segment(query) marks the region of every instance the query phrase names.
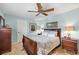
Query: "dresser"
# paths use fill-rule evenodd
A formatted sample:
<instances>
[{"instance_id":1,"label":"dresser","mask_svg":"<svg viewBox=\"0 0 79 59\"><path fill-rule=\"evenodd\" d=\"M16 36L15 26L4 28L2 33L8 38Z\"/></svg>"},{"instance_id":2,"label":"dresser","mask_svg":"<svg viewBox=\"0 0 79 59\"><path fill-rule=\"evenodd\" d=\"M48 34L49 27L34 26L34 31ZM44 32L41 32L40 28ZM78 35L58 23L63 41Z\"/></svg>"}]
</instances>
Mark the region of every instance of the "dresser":
<instances>
[{"instance_id":1,"label":"dresser","mask_svg":"<svg viewBox=\"0 0 79 59\"><path fill-rule=\"evenodd\" d=\"M73 38L67 37L63 38L62 39L62 48L72 52L76 54L77 54L77 40Z\"/></svg>"},{"instance_id":2,"label":"dresser","mask_svg":"<svg viewBox=\"0 0 79 59\"><path fill-rule=\"evenodd\" d=\"M2 27L1 29L0 27L0 54L11 51L11 30L12 32L11 28Z\"/></svg>"}]
</instances>

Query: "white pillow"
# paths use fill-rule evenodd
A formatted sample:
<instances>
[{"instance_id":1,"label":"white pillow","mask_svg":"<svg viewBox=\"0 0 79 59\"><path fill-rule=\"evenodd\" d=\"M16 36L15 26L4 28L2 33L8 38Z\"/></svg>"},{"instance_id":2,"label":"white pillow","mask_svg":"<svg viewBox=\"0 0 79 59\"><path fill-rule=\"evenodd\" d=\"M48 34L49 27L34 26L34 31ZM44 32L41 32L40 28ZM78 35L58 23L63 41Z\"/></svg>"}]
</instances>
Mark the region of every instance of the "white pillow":
<instances>
[{"instance_id":1,"label":"white pillow","mask_svg":"<svg viewBox=\"0 0 79 59\"><path fill-rule=\"evenodd\" d=\"M46 32L42 32L42 36L43 35L47 36L49 34Z\"/></svg>"},{"instance_id":2,"label":"white pillow","mask_svg":"<svg viewBox=\"0 0 79 59\"><path fill-rule=\"evenodd\" d=\"M55 34L48 34L48 37L55 37Z\"/></svg>"},{"instance_id":3,"label":"white pillow","mask_svg":"<svg viewBox=\"0 0 79 59\"><path fill-rule=\"evenodd\" d=\"M56 31L45 31L41 34L44 35L46 35L50 37L56 37L57 33Z\"/></svg>"},{"instance_id":4,"label":"white pillow","mask_svg":"<svg viewBox=\"0 0 79 59\"><path fill-rule=\"evenodd\" d=\"M56 37L56 32L49 32L48 35L48 37Z\"/></svg>"},{"instance_id":5,"label":"white pillow","mask_svg":"<svg viewBox=\"0 0 79 59\"><path fill-rule=\"evenodd\" d=\"M28 35L37 35L37 33L35 32L29 32Z\"/></svg>"}]
</instances>

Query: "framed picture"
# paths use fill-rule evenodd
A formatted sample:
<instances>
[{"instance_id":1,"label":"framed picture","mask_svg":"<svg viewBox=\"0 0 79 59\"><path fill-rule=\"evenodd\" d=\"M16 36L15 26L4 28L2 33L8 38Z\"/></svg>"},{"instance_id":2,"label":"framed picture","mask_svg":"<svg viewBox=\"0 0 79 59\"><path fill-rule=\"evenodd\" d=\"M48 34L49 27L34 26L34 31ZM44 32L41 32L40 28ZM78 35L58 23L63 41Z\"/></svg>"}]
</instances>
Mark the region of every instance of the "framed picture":
<instances>
[{"instance_id":1,"label":"framed picture","mask_svg":"<svg viewBox=\"0 0 79 59\"><path fill-rule=\"evenodd\" d=\"M46 28L49 29L53 29L58 28L58 22L57 21L55 22L50 22L46 23Z\"/></svg>"},{"instance_id":2,"label":"framed picture","mask_svg":"<svg viewBox=\"0 0 79 59\"><path fill-rule=\"evenodd\" d=\"M36 29L36 23L32 23L28 24L30 25L30 31L35 31Z\"/></svg>"}]
</instances>

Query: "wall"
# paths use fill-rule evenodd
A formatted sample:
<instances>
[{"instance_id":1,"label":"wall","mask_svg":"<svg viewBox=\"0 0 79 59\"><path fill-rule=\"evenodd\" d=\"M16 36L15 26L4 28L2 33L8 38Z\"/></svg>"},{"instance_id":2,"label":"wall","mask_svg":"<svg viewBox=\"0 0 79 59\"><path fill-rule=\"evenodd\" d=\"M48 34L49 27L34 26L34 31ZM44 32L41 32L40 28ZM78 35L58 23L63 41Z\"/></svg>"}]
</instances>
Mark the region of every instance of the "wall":
<instances>
[{"instance_id":1,"label":"wall","mask_svg":"<svg viewBox=\"0 0 79 59\"><path fill-rule=\"evenodd\" d=\"M18 37L18 33L17 35L18 31L18 24L17 24L19 20L25 20L26 21L26 25L21 24L23 25L23 27L27 26L27 19L25 19L14 16L4 14L5 18L6 25L7 23L12 29L12 42L15 43L19 40ZM27 32L27 27L26 30L20 31L23 32Z\"/></svg>"},{"instance_id":2,"label":"wall","mask_svg":"<svg viewBox=\"0 0 79 59\"><path fill-rule=\"evenodd\" d=\"M16 42L17 40L17 18L10 15L8 15L4 14L5 18L5 23L9 25L12 29L12 42Z\"/></svg>"},{"instance_id":3,"label":"wall","mask_svg":"<svg viewBox=\"0 0 79 59\"><path fill-rule=\"evenodd\" d=\"M30 20L30 22L35 23L36 23L38 27L36 28L39 29L39 27L46 28L46 23L49 22L54 22L58 21L59 22L59 21L56 17L55 15L47 15L49 16L45 16L39 17L41 16L36 16L34 19ZM58 23L58 24L59 24L60 23Z\"/></svg>"},{"instance_id":4,"label":"wall","mask_svg":"<svg viewBox=\"0 0 79 59\"><path fill-rule=\"evenodd\" d=\"M79 9L76 9L71 11L58 15L58 19L61 20L59 22L59 26L62 30L62 37L64 34L65 27L67 24L71 24L75 26L75 30L72 34L71 36L78 38L79 38L79 34L78 36L79 32L79 24L78 26L79 20L79 16L78 18L79 14ZM67 35L67 34L66 33L66 35Z\"/></svg>"},{"instance_id":5,"label":"wall","mask_svg":"<svg viewBox=\"0 0 79 59\"><path fill-rule=\"evenodd\" d=\"M0 16L3 16L4 18L4 15L0 9Z\"/></svg>"},{"instance_id":6,"label":"wall","mask_svg":"<svg viewBox=\"0 0 79 59\"><path fill-rule=\"evenodd\" d=\"M0 9L0 16L4 17L4 15ZM3 24L1 22L0 26L1 28Z\"/></svg>"},{"instance_id":7,"label":"wall","mask_svg":"<svg viewBox=\"0 0 79 59\"><path fill-rule=\"evenodd\" d=\"M18 41L18 34L17 36L18 28L17 30L18 26L18 23L17 25L18 21L23 20L27 23L25 24L21 24L23 25L22 29L24 27L25 28L26 26L26 30L22 30L21 33L24 32L22 33L30 31L29 30L28 26L29 28L28 23L28 18L24 19L19 17L14 16L5 14L2 13L0 9L0 15L4 17L5 19L5 23L9 25L12 29L12 42L15 43Z\"/></svg>"}]
</instances>

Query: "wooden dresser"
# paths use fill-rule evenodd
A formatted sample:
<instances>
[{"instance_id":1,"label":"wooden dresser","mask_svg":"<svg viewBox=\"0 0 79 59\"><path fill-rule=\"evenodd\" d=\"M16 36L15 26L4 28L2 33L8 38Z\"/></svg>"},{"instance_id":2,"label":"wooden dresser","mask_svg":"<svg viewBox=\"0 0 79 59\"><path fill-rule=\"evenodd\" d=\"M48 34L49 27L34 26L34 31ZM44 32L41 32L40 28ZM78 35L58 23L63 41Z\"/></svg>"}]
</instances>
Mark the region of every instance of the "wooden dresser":
<instances>
[{"instance_id":1,"label":"wooden dresser","mask_svg":"<svg viewBox=\"0 0 79 59\"><path fill-rule=\"evenodd\" d=\"M76 54L77 54L77 40L73 38L71 38L65 37L67 38L62 38L62 48L63 48Z\"/></svg>"},{"instance_id":2,"label":"wooden dresser","mask_svg":"<svg viewBox=\"0 0 79 59\"><path fill-rule=\"evenodd\" d=\"M10 51L11 51L11 28L2 27L4 28L0 28L0 54Z\"/></svg>"}]
</instances>

